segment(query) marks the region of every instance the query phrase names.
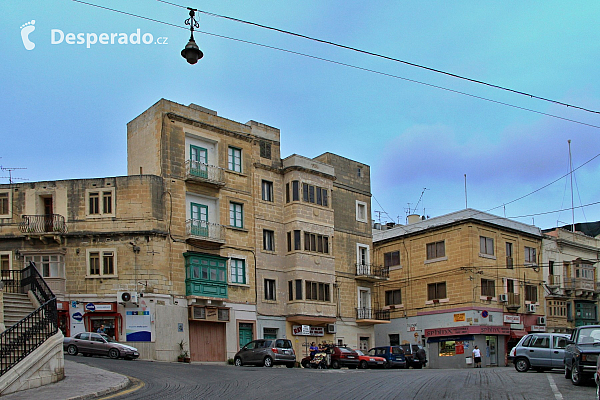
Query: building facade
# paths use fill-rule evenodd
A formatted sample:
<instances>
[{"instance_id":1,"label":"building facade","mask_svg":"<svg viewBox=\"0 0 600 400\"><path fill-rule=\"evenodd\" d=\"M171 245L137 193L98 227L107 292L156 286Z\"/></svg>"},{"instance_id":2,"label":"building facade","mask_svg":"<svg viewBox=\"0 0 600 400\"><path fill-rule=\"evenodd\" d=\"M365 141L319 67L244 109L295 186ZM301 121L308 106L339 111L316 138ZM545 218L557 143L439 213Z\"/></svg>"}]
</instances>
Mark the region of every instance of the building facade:
<instances>
[{"instance_id":1,"label":"building facade","mask_svg":"<svg viewBox=\"0 0 600 400\"><path fill-rule=\"evenodd\" d=\"M507 352L518 339L528 332L544 330L543 274L541 270L541 234L538 228L472 209L467 209L438 217L424 220L416 216L409 216L409 224L374 232L375 261L389 268L390 280L379 285L379 296L383 301L382 306L391 313L391 324L375 326L377 345L388 344L416 343L426 345L431 368L456 368L472 366L472 350L476 344L482 351L483 365L505 365Z\"/></svg>"}]
</instances>

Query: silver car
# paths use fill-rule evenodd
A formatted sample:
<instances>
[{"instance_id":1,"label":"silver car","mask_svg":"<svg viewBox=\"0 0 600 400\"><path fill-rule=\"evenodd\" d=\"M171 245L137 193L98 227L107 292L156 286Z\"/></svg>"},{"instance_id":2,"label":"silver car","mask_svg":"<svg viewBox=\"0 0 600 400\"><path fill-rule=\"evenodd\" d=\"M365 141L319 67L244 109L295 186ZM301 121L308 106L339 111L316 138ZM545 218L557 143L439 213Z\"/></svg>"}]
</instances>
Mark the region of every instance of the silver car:
<instances>
[{"instance_id":1,"label":"silver car","mask_svg":"<svg viewBox=\"0 0 600 400\"><path fill-rule=\"evenodd\" d=\"M268 367L275 365L285 365L289 368L293 368L296 363L296 356L290 340L286 339L260 339L249 342L237 352L234 358L234 363L236 366L249 365L258 365Z\"/></svg>"},{"instance_id":2,"label":"silver car","mask_svg":"<svg viewBox=\"0 0 600 400\"><path fill-rule=\"evenodd\" d=\"M76 355L81 352L84 356L101 355L108 356L114 359L121 357L128 359L135 359L139 357L139 353L136 348L117 342L105 334L90 332L77 333L73 338L64 338L63 342L63 346L69 355Z\"/></svg>"},{"instance_id":3,"label":"silver car","mask_svg":"<svg viewBox=\"0 0 600 400\"><path fill-rule=\"evenodd\" d=\"M564 353L569 335L556 333L534 333L523 337L511 352L515 368L519 372L527 372L530 368L539 372L555 368L564 369Z\"/></svg>"}]
</instances>

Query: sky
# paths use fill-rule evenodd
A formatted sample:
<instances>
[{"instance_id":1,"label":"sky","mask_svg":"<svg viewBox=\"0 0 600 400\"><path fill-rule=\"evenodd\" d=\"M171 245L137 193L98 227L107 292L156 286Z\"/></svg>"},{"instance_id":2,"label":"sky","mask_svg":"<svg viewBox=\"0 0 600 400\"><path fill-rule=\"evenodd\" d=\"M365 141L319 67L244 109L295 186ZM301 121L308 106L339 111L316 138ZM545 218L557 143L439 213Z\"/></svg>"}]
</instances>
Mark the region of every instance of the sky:
<instances>
[{"instance_id":1,"label":"sky","mask_svg":"<svg viewBox=\"0 0 600 400\"><path fill-rule=\"evenodd\" d=\"M408 212L435 217L468 207L492 213L545 229L572 223L571 201L573 197L575 223L600 220L600 162L600 119L600 115L460 79L421 68L198 12L200 26L194 36L205 58L189 66L179 53L190 37L184 22L189 12L178 5L265 25L370 52L599 112L600 2L406 1L255 1L171 0L175 5L153 0L88 0L92 4L148 18L144 19L70 0L22 1L0 2L0 118L0 177L0 183L8 183L9 173L19 182L87 178L126 175L126 124L161 98L187 105L193 103L217 111L220 116L244 123L251 119L281 129L281 157L297 154L312 158L329 151L371 166L373 221L405 223ZM571 193L568 139L574 169ZM125 35L128 44L117 43Z\"/></svg>"}]
</instances>

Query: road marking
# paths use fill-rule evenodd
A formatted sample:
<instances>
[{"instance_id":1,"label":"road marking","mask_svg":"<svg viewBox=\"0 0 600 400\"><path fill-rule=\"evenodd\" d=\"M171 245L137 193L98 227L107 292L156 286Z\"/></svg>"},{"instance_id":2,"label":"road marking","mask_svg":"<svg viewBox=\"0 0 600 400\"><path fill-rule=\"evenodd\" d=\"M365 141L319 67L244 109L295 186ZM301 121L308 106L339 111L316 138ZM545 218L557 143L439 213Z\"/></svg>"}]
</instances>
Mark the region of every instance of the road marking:
<instances>
[{"instance_id":1,"label":"road marking","mask_svg":"<svg viewBox=\"0 0 600 400\"><path fill-rule=\"evenodd\" d=\"M140 389L145 386L144 382L138 379L128 376L133 385L126 389L107 396L100 397L99 400L103 400L115 398L120 396L134 392Z\"/></svg>"},{"instance_id":2,"label":"road marking","mask_svg":"<svg viewBox=\"0 0 600 400\"><path fill-rule=\"evenodd\" d=\"M553 379L552 375L547 373L546 375L548 379L550 386L553 392L556 399L559 400L563 400L563 397Z\"/></svg>"}]
</instances>

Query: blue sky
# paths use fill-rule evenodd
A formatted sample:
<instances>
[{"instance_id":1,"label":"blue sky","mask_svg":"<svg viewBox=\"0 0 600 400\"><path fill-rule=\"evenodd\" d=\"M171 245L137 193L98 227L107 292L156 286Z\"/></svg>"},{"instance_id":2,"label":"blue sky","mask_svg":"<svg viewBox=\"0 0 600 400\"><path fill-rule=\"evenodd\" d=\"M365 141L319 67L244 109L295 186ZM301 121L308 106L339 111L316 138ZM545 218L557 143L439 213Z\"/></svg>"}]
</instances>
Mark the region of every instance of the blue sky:
<instances>
[{"instance_id":1,"label":"blue sky","mask_svg":"<svg viewBox=\"0 0 600 400\"><path fill-rule=\"evenodd\" d=\"M465 207L464 173L467 177L468 207L496 213L545 228L571 223L571 211L543 214L571 206L570 183L564 179L521 200L512 201L551 182L568 172L568 143L570 138L575 168L600 153L600 129L538 114L542 112L600 127L600 116L490 88L417 68L206 15L200 14L200 31L278 47L506 103L540 112L535 113L400 79L200 33L194 35L205 56L195 65L188 65L180 54L190 35L185 30L66 0L2 2L0 8L1 55L0 114L2 118L0 166L28 168L12 172L14 176L34 181L126 175L126 124L162 97L183 104L195 103L217 111L221 116L241 122L255 120L281 129L282 157L295 153L310 157L329 151L371 165L373 211L385 211L381 221L404 222L408 206L433 218ZM358 48L594 110L600 110L600 85L597 62L600 54L599 3L595 1L572 2L386 1L208 1L172 2L267 25ZM187 10L153 0L88 0L92 3L182 26ZM139 33L167 39L165 44L82 44L52 43L52 29L67 33ZM575 206L600 202L600 156L575 172ZM600 204L575 210L575 222L600 221ZM33 20L35 28L28 36L35 48L25 49L21 26ZM417 207L423 188L427 189Z\"/></svg>"}]
</instances>

